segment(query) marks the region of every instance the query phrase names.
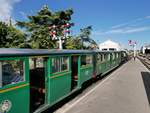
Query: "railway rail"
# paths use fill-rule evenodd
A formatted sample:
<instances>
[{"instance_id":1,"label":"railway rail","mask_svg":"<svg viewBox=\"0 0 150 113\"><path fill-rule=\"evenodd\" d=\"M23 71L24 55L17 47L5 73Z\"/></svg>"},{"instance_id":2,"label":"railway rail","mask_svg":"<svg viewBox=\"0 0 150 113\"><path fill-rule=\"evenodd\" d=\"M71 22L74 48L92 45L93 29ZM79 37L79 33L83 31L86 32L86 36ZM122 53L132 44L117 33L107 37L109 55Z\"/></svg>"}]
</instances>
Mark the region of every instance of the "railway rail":
<instances>
[{"instance_id":1,"label":"railway rail","mask_svg":"<svg viewBox=\"0 0 150 113\"><path fill-rule=\"evenodd\" d=\"M150 56L148 55L139 55L138 58L150 71Z\"/></svg>"}]
</instances>

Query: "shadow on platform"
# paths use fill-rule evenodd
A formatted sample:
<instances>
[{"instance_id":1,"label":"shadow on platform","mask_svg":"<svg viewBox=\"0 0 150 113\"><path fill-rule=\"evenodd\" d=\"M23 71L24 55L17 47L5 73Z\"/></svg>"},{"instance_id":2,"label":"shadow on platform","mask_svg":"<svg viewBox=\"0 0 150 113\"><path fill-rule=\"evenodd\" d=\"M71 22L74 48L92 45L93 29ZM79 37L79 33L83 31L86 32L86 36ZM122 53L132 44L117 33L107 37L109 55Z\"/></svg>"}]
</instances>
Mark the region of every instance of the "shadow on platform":
<instances>
[{"instance_id":1,"label":"shadow on platform","mask_svg":"<svg viewBox=\"0 0 150 113\"><path fill-rule=\"evenodd\" d=\"M150 73L148 72L141 72L142 78L143 78L143 82L145 87L145 89L147 96L149 104L150 106Z\"/></svg>"}]
</instances>

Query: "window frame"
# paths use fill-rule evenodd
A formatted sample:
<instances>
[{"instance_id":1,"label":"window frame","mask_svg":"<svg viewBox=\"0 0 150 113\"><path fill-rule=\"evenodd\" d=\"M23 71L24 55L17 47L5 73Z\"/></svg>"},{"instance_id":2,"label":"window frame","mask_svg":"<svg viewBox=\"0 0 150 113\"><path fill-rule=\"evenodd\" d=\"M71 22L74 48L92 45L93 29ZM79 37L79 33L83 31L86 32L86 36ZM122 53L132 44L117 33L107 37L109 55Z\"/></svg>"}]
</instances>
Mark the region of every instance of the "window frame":
<instances>
[{"instance_id":1,"label":"window frame","mask_svg":"<svg viewBox=\"0 0 150 113\"><path fill-rule=\"evenodd\" d=\"M98 64L102 62L102 55L99 53L96 54L97 58Z\"/></svg>"},{"instance_id":2,"label":"window frame","mask_svg":"<svg viewBox=\"0 0 150 113\"><path fill-rule=\"evenodd\" d=\"M51 61L50 66L50 74L56 74L68 71L70 71L70 56L66 55L63 55L59 56L54 56L50 57L50 63ZM61 59L62 60L63 57L67 57L68 58L67 61L68 59L67 63L68 61L67 66L68 68L66 70L62 70L54 72L51 71L53 71L52 66L53 66L52 63L52 59L59 59L59 65L61 61L61 67L62 65ZM59 67L60 69L60 64Z\"/></svg>"},{"instance_id":3,"label":"window frame","mask_svg":"<svg viewBox=\"0 0 150 113\"><path fill-rule=\"evenodd\" d=\"M112 59L114 62L115 58L116 53L112 53Z\"/></svg>"},{"instance_id":4,"label":"window frame","mask_svg":"<svg viewBox=\"0 0 150 113\"><path fill-rule=\"evenodd\" d=\"M110 61L111 59L111 53L108 53L107 56L107 61Z\"/></svg>"},{"instance_id":5,"label":"window frame","mask_svg":"<svg viewBox=\"0 0 150 113\"><path fill-rule=\"evenodd\" d=\"M0 57L0 62L3 61L15 61L19 60L17 61L22 60L23 62L23 69L24 75L23 73L24 79L25 80L11 84L4 85L3 87L3 84L1 88L0 86L0 89L4 89L9 88L15 86L21 85L27 82L29 82L29 71L28 67L29 69L28 57L2 57L1 59Z\"/></svg>"},{"instance_id":6,"label":"window frame","mask_svg":"<svg viewBox=\"0 0 150 113\"><path fill-rule=\"evenodd\" d=\"M81 57L81 65L80 63L81 68L84 67L93 65L93 55L91 54L82 54ZM86 65L82 65L82 57L85 56L86 56L86 61L85 59L86 63L85 61ZM92 63L91 61L90 65L89 62L87 65L87 56L91 56Z\"/></svg>"},{"instance_id":7,"label":"window frame","mask_svg":"<svg viewBox=\"0 0 150 113\"><path fill-rule=\"evenodd\" d=\"M116 59L120 58L119 57L119 54L117 52L116 54Z\"/></svg>"}]
</instances>

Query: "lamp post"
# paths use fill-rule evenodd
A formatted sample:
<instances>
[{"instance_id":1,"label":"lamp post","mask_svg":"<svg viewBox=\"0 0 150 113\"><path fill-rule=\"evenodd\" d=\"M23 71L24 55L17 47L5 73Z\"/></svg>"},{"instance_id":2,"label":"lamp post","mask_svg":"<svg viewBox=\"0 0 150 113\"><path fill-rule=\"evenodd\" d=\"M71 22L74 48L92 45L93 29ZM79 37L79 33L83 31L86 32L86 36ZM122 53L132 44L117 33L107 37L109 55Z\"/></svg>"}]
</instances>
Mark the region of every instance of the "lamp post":
<instances>
[{"instance_id":1,"label":"lamp post","mask_svg":"<svg viewBox=\"0 0 150 113\"><path fill-rule=\"evenodd\" d=\"M62 50L63 48L62 44L63 44L65 39L69 36L70 32L69 27L70 29L70 26L74 25L72 24L67 23L64 25L60 25L62 26L57 25L59 26L54 25L51 27L49 27L49 30L52 30L52 32L50 32L51 37L52 35L52 40L57 40L58 41L59 49ZM57 34L59 31L58 32L59 27L63 29L62 34L61 32L62 36L57 36Z\"/></svg>"}]
</instances>

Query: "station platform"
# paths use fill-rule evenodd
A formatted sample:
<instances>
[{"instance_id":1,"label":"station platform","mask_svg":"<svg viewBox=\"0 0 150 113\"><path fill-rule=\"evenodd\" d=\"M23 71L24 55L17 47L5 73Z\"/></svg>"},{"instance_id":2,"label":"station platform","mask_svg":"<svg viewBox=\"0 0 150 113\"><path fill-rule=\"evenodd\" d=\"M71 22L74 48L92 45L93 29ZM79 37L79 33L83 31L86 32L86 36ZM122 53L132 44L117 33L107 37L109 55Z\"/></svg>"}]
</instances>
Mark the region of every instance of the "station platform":
<instances>
[{"instance_id":1,"label":"station platform","mask_svg":"<svg viewBox=\"0 0 150 113\"><path fill-rule=\"evenodd\" d=\"M150 113L150 72L137 58L135 62L132 58L131 60L124 64L113 72L105 79L77 100L73 102L68 104L61 108L55 113Z\"/></svg>"}]
</instances>

